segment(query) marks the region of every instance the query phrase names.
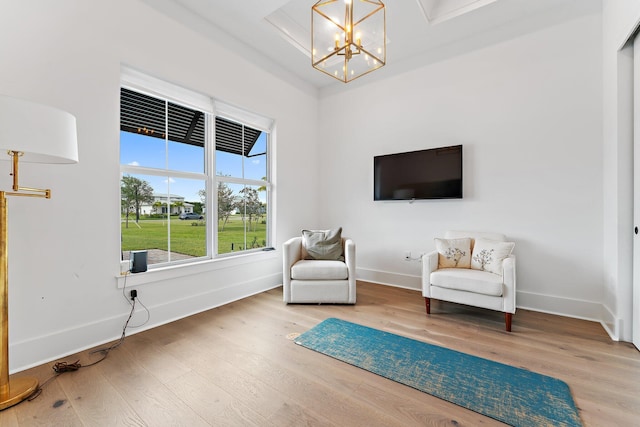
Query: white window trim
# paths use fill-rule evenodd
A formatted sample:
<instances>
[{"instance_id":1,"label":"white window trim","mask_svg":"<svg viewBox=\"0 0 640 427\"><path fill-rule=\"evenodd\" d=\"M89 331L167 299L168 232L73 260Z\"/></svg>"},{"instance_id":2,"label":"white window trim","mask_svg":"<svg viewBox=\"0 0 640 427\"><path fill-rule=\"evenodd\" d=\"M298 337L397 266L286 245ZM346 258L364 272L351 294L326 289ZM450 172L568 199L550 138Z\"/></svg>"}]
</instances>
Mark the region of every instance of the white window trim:
<instances>
[{"instance_id":1,"label":"white window trim","mask_svg":"<svg viewBox=\"0 0 640 427\"><path fill-rule=\"evenodd\" d=\"M137 286L165 281L184 277L233 267L277 258L276 250L259 250L255 252L245 252L231 256L226 256L184 264L170 265L152 269L142 273L129 273L116 276L116 286L120 289L127 287Z\"/></svg>"},{"instance_id":2,"label":"white window trim","mask_svg":"<svg viewBox=\"0 0 640 427\"><path fill-rule=\"evenodd\" d=\"M191 108L214 114L214 102L212 98L199 93L171 83L150 76L126 66L121 66L121 86L155 97L163 99L167 99L171 102Z\"/></svg>"},{"instance_id":3,"label":"white window trim","mask_svg":"<svg viewBox=\"0 0 640 427\"><path fill-rule=\"evenodd\" d=\"M170 175L171 177L201 180L206 180L206 173L193 172L168 170L157 169L140 166L121 165L120 171L128 174L145 175L149 175L165 177L165 176Z\"/></svg>"},{"instance_id":4,"label":"white window trim","mask_svg":"<svg viewBox=\"0 0 640 427\"><path fill-rule=\"evenodd\" d=\"M219 100L214 100L214 114L217 116L234 121L239 122L245 125L264 132L271 133L273 126L273 120L246 110L242 108L231 105Z\"/></svg>"},{"instance_id":5,"label":"white window trim","mask_svg":"<svg viewBox=\"0 0 640 427\"><path fill-rule=\"evenodd\" d=\"M275 139L275 121L260 115L187 89L150 76L125 65L121 65L121 86L188 107L209 113L212 121L218 116L243 123L248 126L269 133L267 175L271 181L255 181L256 185L267 185L267 214L271 219L268 224L267 235L272 241L275 237L275 220L274 216L272 182L273 147ZM213 227L206 237L214 242L206 246L214 252L205 258L201 258L197 261L181 264L172 264L148 270L142 273L115 275L117 288L143 285L232 267L277 258L277 254L273 247L232 254L218 254L217 241ZM217 178L212 166L215 161L215 151L209 143L205 148L205 156L213 162L206 166L212 169L206 180L207 194L211 194L211 190L217 187ZM217 209L213 209L213 197L208 197L206 207L213 220L217 222ZM143 167L131 167L131 172L157 175L157 170L147 170ZM202 177L200 173L178 172L175 176L182 175L186 178ZM128 165L120 165L120 173L130 172ZM242 180L243 184L254 180ZM213 154L207 151L213 150Z\"/></svg>"}]
</instances>

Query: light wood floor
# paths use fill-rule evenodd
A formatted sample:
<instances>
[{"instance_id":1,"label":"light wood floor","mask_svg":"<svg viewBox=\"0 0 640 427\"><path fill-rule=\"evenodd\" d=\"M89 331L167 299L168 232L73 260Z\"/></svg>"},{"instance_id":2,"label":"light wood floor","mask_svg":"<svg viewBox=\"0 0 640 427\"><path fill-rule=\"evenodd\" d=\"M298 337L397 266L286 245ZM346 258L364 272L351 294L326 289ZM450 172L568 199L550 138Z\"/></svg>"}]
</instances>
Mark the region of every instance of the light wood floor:
<instances>
[{"instance_id":1,"label":"light wood floor","mask_svg":"<svg viewBox=\"0 0 640 427\"><path fill-rule=\"evenodd\" d=\"M328 317L336 317L520 367L562 379L570 385L585 426L640 426L640 353L631 344L612 342L599 324L522 310L514 316L512 333L504 332L503 314L434 301L431 316L426 318L423 300L419 292L359 282L357 306L310 305L283 305L280 288L129 337L100 364L62 375L47 385L39 397L0 412L0 426L189 426L317 426L485 426L502 425L496 421L296 345L286 337L290 334L303 332ZM53 372L49 364L19 374L34 375L44 382ZM93 357L84 352L65 360L72 362L79 358L86 365Z\"/></svg>"}]
</instances>

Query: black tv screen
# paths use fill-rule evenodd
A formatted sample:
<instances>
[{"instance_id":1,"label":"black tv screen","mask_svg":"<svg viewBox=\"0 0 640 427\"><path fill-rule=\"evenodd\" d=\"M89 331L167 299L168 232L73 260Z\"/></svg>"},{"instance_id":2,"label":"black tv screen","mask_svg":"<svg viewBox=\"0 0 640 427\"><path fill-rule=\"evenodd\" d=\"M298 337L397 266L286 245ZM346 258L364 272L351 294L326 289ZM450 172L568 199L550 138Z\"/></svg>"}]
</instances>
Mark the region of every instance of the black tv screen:
<instances>
[{"instance_id":1,"label":"black tv screen","mask_svg":"<svg viewBox=\"0 0 640 427\"><path fill-rule=\"evenodd\" d=\"M374 157L374 201L387 200L449 199L456 198L462 198L462 145L452 146L401 153L377 156Z\"/></svg>"}]
</instances>

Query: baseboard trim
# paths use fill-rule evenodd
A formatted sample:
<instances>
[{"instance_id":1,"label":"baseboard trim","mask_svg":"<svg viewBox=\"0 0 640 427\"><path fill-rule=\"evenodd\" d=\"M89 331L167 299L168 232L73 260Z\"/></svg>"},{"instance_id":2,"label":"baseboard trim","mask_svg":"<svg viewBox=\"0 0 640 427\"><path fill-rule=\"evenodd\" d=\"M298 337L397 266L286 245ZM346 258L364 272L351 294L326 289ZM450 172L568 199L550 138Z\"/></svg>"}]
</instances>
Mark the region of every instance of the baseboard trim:
<instances>
[{"instance_id":1,"label":"baseboard trim","mask_svg":"<svg viewBox=\"0 0 640 427\"><path fill-rule=\"evenodd\" d=\"M517 291L517 295L516 299L518 308L580 319L589 321L602 322L602 304L597 302L587 301L568 298L551 295L521 291Z\"/></svg>"},{"instance_id":2,"label":"baseboard trim","mask_svg":"<svg viewBox=\"0 0 640 427\"><path fill-rule=\"evenodd\" d=\"M127 310L118 315L103 319L76 327L59 331L55 333L18 342L12 343L9 349L11 360L17 360L25 362L18 366L10 365L10 374L64 358L72 354L78 353L119 339L124 322L129 314ZM151 319L149 323L139 328L126 330L128 336L147 330L260 293L281 286L282 280L282 273L277 273L220 288L153 306L147 306L151 314ZM141 308L136 310L131 322L133 324L144 319L145 309ZM114 331L119 331L118 335L113 335ZM107 337L98 340L94 337Z\"/></svg>"},{"instance_id":3,"label":"baseboard trim","mask_svg":"<svg viewBox=\"0 0 640 427\"><path fill-rule=\"evenodd\" d=\"M616 333L619 329L618 323L612 313L599 302L587 301L523 291L517 291L517 307L524 309L540 312L585 320L598 322L602 324L604 328L614 341L619 339ZM422 291L421 276L409 275L405 274L360 268L356 270L358 280L396 287Z\"/></svg>"},{"instance_id":4,"label":"baseboard trim","mask_svg":"<svg viewBox=\"0 0 640 427\"><path fill-rule=\"evenodd\" d=\"M113 335L113 331L120 331L129 311L123 311L120 315L114 316L69 329L23 341L12 343L9 350L13 360L25 361L20 366L10 365L11 374L60 359L65 357L118 339L121 335ZM283 274L275 273L269 275L176 300L148 307L152 314L151 321L143 327L133 330L129 330L127 336L150 329L281 286ZM557 296L517 291L518 308L592 321L600 322L612 340L619 340L620 322L608 308L600 303L571 299ZM366 269L357 269L358 280L389 286L419 291L421 290L421 277L412 275ZM134 323L144 315L144 309L138 309L132 321ZM79 343L73 346L69 350L69 343ZM94 337L108 337L96 341Z\"/></svg>"},{"instance_id":5,"label":"baseboard trim","mask_svg":"<svg viewBox=\"0 0 640 427\"><path fill-rule=\"evenodd\" d=\"M395 287L414 290L421 290L422 288L420 276L411 275L399 273L381 271L369 269L357 268L356 271L356 276L358 280Z\"/></svg>"},{"instance_id":6,"label":"baseboard trim","mask_svg":"<svg viewBox=\"0 0 640 427\"><path fill-rule=\"evenodd\" d=\"M601 323L606 332L608 333L612 340L620 341L621 327L622 323L620 319L616 317L607 305L602 304L601 317L602 318Z\"/></svg>"}]
</instances>

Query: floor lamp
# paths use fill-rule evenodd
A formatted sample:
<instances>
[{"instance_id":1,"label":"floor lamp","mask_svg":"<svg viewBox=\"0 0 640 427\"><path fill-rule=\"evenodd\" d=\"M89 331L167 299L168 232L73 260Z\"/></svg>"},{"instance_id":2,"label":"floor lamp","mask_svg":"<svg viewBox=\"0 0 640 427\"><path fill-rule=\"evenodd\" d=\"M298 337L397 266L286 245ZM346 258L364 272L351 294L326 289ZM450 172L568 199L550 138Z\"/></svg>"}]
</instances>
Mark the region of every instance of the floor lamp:
<instances>
[{"instance_id":1,"label":"floor lamp","mask_svg":"<svg viewBox=\"0 0 640 427\"><path fill-rule=\"evenodd\" d=\"M0 95L0 160L9 160L11 164L11 174L13 182L11 191L0 191L0 347L0 411L27 399L38 387L38 379L30 377L24 377L9 380L8 339L8 251L7 196L50 198L52 192L48 189L40 189L18 186L18 161L38 163L76 163L78 159L75 117L64 111L18 99Z\"/></svg>"}]
</instances>

